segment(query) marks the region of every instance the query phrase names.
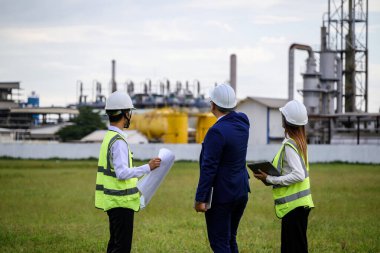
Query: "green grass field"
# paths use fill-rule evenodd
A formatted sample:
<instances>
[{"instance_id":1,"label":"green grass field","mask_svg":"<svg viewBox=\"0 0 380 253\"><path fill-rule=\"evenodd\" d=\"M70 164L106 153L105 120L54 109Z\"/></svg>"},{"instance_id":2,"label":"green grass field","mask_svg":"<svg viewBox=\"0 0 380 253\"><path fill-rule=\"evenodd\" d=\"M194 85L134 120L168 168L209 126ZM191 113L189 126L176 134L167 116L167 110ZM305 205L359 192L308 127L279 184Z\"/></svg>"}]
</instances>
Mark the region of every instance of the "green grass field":
<instances>
[{"instance_id":1,"label":"green grass field","mask_svg":"<svg viewBox=\"0 0 380 253\"><path fill-rule=\"evenodd\" d=\"M0 252L105 252L108 236L108 222L106 214L94 208L94 194L96 170L96 161L12 160L0 159ZM380 165L332 164L313 164L310 169L313 196L316 207L310 214L308 235L310 252L380 252ZM153 253L158 252L211 252L208 243L203 213L197 213L192 209L194 196L199 173L197 163L177 162L147 208L136 214L133 247L133 252ZM248 204L240 225L238 237L240 252L280 252L280 221L275 217L271 196L271 189L251 178L251 192Z\"/></svg>"}]
</instances>

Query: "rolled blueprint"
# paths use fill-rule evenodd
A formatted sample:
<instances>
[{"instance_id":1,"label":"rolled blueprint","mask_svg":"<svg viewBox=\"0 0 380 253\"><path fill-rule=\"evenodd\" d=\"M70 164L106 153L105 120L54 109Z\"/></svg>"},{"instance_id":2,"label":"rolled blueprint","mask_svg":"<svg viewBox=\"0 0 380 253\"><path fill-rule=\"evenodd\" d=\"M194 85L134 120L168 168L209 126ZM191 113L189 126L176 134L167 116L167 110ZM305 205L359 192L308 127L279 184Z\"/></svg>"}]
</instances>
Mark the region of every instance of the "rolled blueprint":
<instances>
[{"instance_id":1,"label":"rolled blueprint","mask_svg":"<svg viewBox=\"0 0 380 253\"><path fill-rule=\"evenodd\" d=\"M159 167L143 177L138 181L137 186L141 194L140 201L140 209L144 209L147 206L151 199L173 165L175 157L173 152L165 148L161 148L159 151L158 157L161 158L161 163Z\"/></svg>"}]
</instances>

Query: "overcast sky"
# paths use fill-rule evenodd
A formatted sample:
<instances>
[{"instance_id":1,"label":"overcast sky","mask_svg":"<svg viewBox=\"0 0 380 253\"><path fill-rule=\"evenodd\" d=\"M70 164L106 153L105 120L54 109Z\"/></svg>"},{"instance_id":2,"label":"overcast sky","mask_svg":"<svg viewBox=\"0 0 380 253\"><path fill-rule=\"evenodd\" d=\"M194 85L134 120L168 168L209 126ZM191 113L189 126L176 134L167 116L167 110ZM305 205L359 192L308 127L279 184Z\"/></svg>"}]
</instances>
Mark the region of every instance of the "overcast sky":
<instances>
[{"instance_id":1,"label":"overcast sky","mask_svg":"<svg viewBox=\"0 0 380 253\"><path fill-rule=\"evenodd\" d=\"M183 82L187 80L191 83L196 79L201 82L203 92L207 93L215 82L221 83L229 79L229 54L236 53L238 62L237 94L240 99L249 96L257 96L287 98L288 64L288 47L293 42L311 45L314 50L319 50L322 18L327 9L328 0L291 0L287 1L275 0L211 0L174 1L157 0L153 1L101 0L0 0L0 81L20 81L24 100L32 91L38 92L42 106L65 105L76 101L78 79L84 83L85 92L91 100L94 79L101 82L104 90L108 87L111 79L111 60L115 59L117 63L116 79L120 89L124 89L123 84L128 80L134 80L138 84L150 78L154 84L167 77L172 82L179 80ZM380 1L371 0L369 4L369 111L374 112L379 111L380 103ZM296 54L296 89L302 88L302 79L301 74L307 54L302 52ZM103 94L108 95L108 89Z\"/></svg>"}]
</instances>

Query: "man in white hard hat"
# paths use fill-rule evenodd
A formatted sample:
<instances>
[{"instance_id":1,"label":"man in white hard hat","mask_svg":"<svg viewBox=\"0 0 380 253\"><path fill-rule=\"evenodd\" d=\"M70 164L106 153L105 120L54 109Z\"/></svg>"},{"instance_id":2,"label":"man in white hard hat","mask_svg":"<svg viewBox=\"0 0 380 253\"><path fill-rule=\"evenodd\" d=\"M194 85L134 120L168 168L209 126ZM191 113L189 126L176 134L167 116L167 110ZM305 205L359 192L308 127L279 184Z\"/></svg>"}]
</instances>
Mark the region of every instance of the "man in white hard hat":
<instances>
[{"instance_id":1,"label":"man in white hard hat","mask_svg":"<svg viewBox=\"0 0 380 253\"><path fill-rule=\"evenodd\" d=\"M110 121L110 125L101 145L96 182L95 202L95 206L108 214L109 220L110 238L108 243L107 252L130 252L132 243L134 212L139 210L140 206L140 194L137 188L137 178L152 171L160 166L160 158L152 158L149 163L138 167L133 167L132 154L129 148L123 128L128 128L131 121L133 106L130 96L124 92L120 91L116 91L111 94L107 100L105 109Z\"/></svg>"},{"instance_id":2,"label":"man in white hard hat","mask_svg":"<svg viewBox=\"0 0 380 253\"><path fill-rule=\"evenodd\" d=\"M200 157L200 176L195 199L195 208L197 212L205 212L205 217L207 226L208 236L212 250L219 253L228 252L238 252L238 248L236 240L238 226L246 206L249 190L248 173L246 169L246 158L249 133L249 120L245 114L235 112L234 109L237 103L234 90L228 85L222 84L216 86L211 92L210 97L211 111L218 120L208 131L203 142ZM212 203L210 203L212 194Z\"/></svg>"}]
</instances>

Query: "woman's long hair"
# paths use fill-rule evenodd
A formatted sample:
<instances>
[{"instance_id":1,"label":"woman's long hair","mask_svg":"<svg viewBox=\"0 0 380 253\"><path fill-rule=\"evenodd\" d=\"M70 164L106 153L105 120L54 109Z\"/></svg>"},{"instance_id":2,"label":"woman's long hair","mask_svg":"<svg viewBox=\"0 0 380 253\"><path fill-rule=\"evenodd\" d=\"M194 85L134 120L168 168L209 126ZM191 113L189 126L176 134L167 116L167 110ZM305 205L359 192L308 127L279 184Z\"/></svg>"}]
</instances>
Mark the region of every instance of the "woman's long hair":
<instances>
[{"instance_id":1,"label":"woman's long hair","mask_svg":"<svg viewBox=\"0 0 380 253\"><path fill-rule=\"evenodd\" d=\"M285 136L294 139L298 147L299 151L303 157L306 165L308 163L307 150L307 142L306 135L305 126L300 126L292 125L286 122L285 118L283 116L283 123L285 131Z\"/></svg>"}]
</instances>

